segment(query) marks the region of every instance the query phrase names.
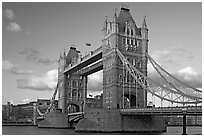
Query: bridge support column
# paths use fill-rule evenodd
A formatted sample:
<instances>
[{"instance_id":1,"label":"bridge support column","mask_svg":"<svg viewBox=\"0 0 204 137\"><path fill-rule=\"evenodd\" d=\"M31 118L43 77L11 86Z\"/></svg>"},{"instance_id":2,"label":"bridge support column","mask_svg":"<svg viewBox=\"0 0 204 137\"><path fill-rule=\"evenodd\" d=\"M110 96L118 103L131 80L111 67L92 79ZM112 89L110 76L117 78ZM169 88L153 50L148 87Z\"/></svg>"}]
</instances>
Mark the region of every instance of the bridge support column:
<instances>
[{"instance_id":1,"label":"bridge support column","mask_svg":"<svg viewBox=\"0 0 204 137\"><path fill-rule=\"evenodd\" d=\"M87 81L88 83L87 79L88 81L87 76L83 76L82 78L83 84L83 94L82 98L83 98L82 108L82 112L85 112L86 105L87 91Z\"/></svg>"},{"instance_id":2,"label":"bridge support column","mask_svg":"<svg viewBox=\"0 0 204 137\"><path fill-rule=\"evenodd\" d=\"M186 130L186 115L187 109L185 108L181 111L183 111L183 131L182 135L187 135Z\"/></svg>"},{"instance_id":3,"label":"bridge support column","mask_svg":"<svg viewBox=\"0 0 204 137\"><path fill-rule=\"evenodd\" d=\"M37 124L37 107L35 102L33 105L33 125L36 126Z\"/></svg>"}]
</instances>

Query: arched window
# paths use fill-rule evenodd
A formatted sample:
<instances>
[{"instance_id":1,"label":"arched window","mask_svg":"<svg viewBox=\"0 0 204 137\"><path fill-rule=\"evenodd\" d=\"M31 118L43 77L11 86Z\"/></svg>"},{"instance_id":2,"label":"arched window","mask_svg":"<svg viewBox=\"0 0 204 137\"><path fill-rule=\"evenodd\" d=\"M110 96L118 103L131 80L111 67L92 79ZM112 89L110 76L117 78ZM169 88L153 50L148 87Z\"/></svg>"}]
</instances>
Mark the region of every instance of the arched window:
<instances>
[{"instance_id":1,"label":"arched window","mask_svg":"<svg viewBox=\"0 0 204 137\"><path fill-rule=\"evenodd\" d=\"M127 44L129 44L129 39L127 39Z\"/></svg>"},{"instance_id":2,"label":"arched window","mask_svg":"<svg viewBox=\"0 0 204 137\"><path fill-rule=\"evenodd\" d=\"M127 35L129 35L129 29L127 27Z\"/></svg>"},{"instance_id":3,"label":"arched window","mask_svg":"<svg viewBox=\"0 0 204 137\"><path fill-rule=\"evenodd\" d=\"M122 84L123 80L122 75L121 73L119 76L119 82L121 82Z\"/></svg>"},{"instance_id":4,"label":"arched window","mask_svg":"<svg viewBox=\"0 0 204 137\"><path fill-rule=\"evenodd\" d=\"M74 80L73 79L72 86L74 88L78 87L77 86L77 82Z\"/></svg>"},{"instance_id":5,"label":"arched window","mask_svg":"<svg viewBox=\"0 0 204 137\"><path fill-rule=\"evenodd\" d=\"M131 43L133 46L133 40L131 38Z\"/></svg>"},{"instance_id":6,"label":"arched window","mask_svg":"<svg viewBox=\"0 0 204 137\"><path fill-rule=\"evenodd\" d=\"M121 43L125 44L126 42L125 38L122 39L123 42Z\"/></svg>"},{"instance_id":7,"label":"arched window","mask_svg":"<svg viewBox=\"0 0 204 137\"><path fill-rule=\"evenodd\" d=\"M133 37L133 29L131 29L131 34Z\"/></svg>"}]
</instances>

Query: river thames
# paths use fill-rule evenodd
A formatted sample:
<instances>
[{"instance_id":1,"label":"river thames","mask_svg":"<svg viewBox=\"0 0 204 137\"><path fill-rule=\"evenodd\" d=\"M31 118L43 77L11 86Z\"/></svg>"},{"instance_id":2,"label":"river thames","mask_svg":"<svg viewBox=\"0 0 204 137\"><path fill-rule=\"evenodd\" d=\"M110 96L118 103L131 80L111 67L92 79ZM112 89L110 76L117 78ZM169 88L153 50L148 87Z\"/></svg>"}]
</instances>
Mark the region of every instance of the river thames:
<instances>
[{"instance_id":1,"label":"river thames","mask_svg":"<svg viewBox=\"0 0 204 137\"><path fill-rule=\"evenodd\" d=\"M2 134L5 135L181 135L182 133L182 127L175 126L173 127L167 127L167 132L159 133L96 133L90 132L92 133L84 132L75 132L75 130L73 129L57 129L43 128L39 128L35 126L2 126ZM189 126L188 128L187 126L187 134L190 135L202 135L202 127Z\"/></svg>"}]
</instances>

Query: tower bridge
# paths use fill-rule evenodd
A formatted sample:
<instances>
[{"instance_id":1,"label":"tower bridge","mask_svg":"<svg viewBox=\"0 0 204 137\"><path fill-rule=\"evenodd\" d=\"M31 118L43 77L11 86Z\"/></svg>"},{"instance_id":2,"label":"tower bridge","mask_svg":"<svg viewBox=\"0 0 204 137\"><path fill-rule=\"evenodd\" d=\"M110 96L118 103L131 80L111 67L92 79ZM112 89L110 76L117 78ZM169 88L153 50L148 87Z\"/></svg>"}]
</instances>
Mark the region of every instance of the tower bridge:
<instances>
[{"instance_id":1,"label":"tower bridge","mask_svg":"<svg viewBox=\"0 0 204 137\"><path fill-rule=\"evenodd\" d=\"M58 86L56 92L58 91L58 108L64 116L68 116L72 121L82 119L76 126L76 130L81 131L103 131L107 132L118 131L166 131L165 116L163 115L176 114L182 114L181 108L185 108L189 110L189 114L202 115L202 107L197 107L202 101L202 93L201 91L186 84L174 77L155 62L148 53L148 47L149 43L148 36L148 29L145 17L141 27L138 27L133 19L129 8L122 7L119 15L115 12L112 21L109 21L106 16L102 31L103 31L104 37L102 41L102 46L82 57L76 47L71 47L68 53L64 53L59 57L58 74ZM87 95L87 89L88 75L96 72L103 69L103 108L91 108L86 105ZM164 100L171 103L171 108L147 108L147 92L161 100L161 107ZM165 85L158 83L147 76L147 65L148 61L151 63L159 75L166 83ZM182 107L176 108L172 107L175 103L182 104ZM187 105L195 105L195 108L200 108L198 109L188 108ZM77 112L72 115L70 111L71 109ZM76 118L77 114L79 114L79 118Z\"/></svg>"}]
</instances>

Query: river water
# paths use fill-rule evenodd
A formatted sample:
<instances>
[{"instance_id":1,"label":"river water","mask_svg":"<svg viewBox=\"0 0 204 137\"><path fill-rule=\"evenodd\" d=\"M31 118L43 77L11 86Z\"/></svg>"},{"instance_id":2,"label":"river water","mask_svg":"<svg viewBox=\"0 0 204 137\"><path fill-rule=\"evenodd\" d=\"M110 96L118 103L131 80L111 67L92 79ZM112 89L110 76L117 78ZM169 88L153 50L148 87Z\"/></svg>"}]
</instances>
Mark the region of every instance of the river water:
<instances>
[{"instance_id":1,"label":"river water","mask_svg":"<svg viewBox=\"0 0 204 137\"><path fill-rule=\"evenodd\" d=\"M167 127L167 132L159 133L96 133L90 132L92 133L77 132L76 133L74 129L55 129L43 128L39 128L35 126L2 126L2 134L5 135L100 135L126 135L148 135L146 134L152 135L150 134L159 135L181 135L182 133L182 127ZM187 127L187 134L192 135L201 135L202 133L202 127Z\"/></svg>"}]
</instances>

